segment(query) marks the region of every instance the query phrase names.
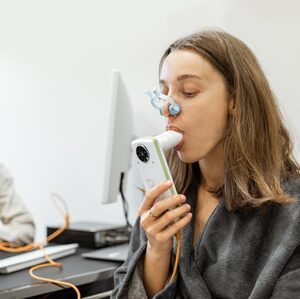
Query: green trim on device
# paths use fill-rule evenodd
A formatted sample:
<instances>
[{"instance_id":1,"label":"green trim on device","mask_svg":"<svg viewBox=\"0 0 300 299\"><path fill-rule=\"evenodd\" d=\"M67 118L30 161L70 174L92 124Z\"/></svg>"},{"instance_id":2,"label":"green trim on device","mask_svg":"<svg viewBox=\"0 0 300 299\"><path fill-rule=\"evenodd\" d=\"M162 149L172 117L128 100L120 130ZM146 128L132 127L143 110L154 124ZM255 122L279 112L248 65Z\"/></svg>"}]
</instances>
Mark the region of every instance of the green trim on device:
<instances>
[{"instance_id":1,"label":"green trim on device","mask_svg":"<svg viewBox=\"0 0 300 299\"><path fill-rule=\"evenodd\" d=\"M170 180L173 181L168 172L164 160L165 162L164 156L162 155L164 155L159 144L157 139L153 138L153 142L156 150L157 151L160 162L160 163L162 166L166 180ZM170 191L172 195L176 195L177 193L174 185L174 183L170 189Z\"/></svg>"}]
</instances>

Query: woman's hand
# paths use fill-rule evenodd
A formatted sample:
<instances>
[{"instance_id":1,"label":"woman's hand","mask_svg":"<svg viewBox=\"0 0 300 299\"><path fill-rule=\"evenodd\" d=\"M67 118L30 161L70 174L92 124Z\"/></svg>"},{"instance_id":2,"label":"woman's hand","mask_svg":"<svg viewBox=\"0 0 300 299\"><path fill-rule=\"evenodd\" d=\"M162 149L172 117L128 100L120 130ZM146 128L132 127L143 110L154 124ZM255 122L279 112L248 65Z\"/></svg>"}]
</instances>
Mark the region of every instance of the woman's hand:
<instances>
[{"instance_id":1,"label":"woman's hand","mask_svg":"<svg viewBox=\"0 0 300 299\"><path fill-rule=\"evenodd\" d=\"M165 254L170 254L172 247L172 237L180 230L188 224L192 216L189 212L191 208L189 204L183 204L186 199L184 195L180 194L172 196L168 198L156 201L157 198L171 187L173 183L170 180L157 185L147 192L139 209L139 214L141 218L140 223L146 234L148 239L148 248L151 252L156 253L161 257Z\"/></svg>"}]
</instances>

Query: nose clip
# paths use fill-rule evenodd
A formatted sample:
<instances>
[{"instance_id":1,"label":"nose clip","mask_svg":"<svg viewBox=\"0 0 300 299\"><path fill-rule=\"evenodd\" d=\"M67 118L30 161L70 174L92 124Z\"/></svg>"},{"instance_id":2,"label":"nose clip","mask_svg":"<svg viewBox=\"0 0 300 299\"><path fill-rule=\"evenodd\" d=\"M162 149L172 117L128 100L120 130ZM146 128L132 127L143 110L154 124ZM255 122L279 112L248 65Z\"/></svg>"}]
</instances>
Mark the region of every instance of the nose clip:
<instances>
[{"instance_id":1,"label":"nose clip","mask_svg":"<svg viewBox=\"0 0 300 299\"><path fill-rule=\"evenodd\" d=\"M181 110L180 106L169 96L167 96L161 93L155 88L154 87L153 91L149 90L146 90L144 93L149 96L151 103L154 108L158 109L161 115L163 115L163 106L164 102L167 102L168 104L168 109L169 115L175 116L179 114Z\"/></svg>"}]
</instances>

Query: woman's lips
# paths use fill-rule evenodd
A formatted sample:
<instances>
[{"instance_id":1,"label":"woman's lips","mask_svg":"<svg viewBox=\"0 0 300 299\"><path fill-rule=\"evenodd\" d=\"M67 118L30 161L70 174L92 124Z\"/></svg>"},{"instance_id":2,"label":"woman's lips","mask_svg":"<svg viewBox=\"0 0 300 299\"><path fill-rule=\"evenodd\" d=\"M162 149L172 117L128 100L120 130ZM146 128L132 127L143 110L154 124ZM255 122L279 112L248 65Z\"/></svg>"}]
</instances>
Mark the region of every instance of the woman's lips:
<instances>
[{"instance_id":1,"label":"woman's lips","mask_svg":"<svg viewBox=\"0 0 300 299\"><path fill-rule=\"evenodd\" d=\"M167 125L166 130L170 130L175 131L182 134L183 136L181 140L174 148L177 152L178 151L182 148L184 140L184 132L180 129L176 127L172 126L168 126Z\"/></svg>"},{"instance_id":2,"label":"woman's lips","mask_svg":"<svg viewBox=\"0 0 300 299\"><path fill-rule=\"evenodd\" d=\"M181 147L182 149L183 143L183 138L185 137L183 137L178 145L177 145L173 148L177 151L180 151Z\"/></svg>"}]
</instances>

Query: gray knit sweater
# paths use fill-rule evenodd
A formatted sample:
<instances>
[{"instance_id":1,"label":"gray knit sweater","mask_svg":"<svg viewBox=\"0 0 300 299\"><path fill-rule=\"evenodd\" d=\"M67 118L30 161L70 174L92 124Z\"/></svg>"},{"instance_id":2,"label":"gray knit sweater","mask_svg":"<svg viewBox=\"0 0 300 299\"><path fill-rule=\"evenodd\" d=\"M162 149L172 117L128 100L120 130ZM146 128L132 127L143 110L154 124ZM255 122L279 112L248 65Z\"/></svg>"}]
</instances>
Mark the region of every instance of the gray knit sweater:
<instances>
[{"instance_id":1,"label":"gray knit sweater","mask_svg":"<svg viewBox=\"0 0 300 299\"><path fill-rule=\"evenodd\" d=\"M257 210L230 213L222 200L209 218L201 235L192 249L192 240L194 223L192 222L182 230L182 241L179 268L176 279L153 298L196 298L225 298L240 299L244 298L257 299L271 298L284 299L300 298L300 179L285 183L285 190L295 198L295 203L283 205L276 204L268 206L264 213ZM136 299L147 298L143 285L143 259L147 240L145 234L140 227L138 218L132 234L131 247L128 258L122 266L115 271L115 288L111 298L125 298ZM196 185L191 185L187 193L187 200L192 207L194 212L197 193Z\"/></svg>"}]
</instances>

